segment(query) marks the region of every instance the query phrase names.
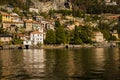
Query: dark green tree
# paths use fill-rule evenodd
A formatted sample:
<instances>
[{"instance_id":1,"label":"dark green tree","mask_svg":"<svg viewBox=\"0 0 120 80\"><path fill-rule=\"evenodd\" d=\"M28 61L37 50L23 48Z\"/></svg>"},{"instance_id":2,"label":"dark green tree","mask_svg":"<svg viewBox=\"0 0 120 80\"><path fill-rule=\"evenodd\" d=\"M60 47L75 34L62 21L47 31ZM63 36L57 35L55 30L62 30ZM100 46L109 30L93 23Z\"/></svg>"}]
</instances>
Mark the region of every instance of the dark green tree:
<instances>
[{"instance_id":1,"label":"dark green tree","mask_svg":"<svg viewBox=\"0 0 120 80\"><path fill-rule=\"evenodd\" d=\"M55 26L56 28L61 26L60 21L58 20L55 21Z\"/></svg>"},{"instance_id":2,"label":"dark green tree","mask_svg":"<svg viewBox=\"0 0 120 80\"><path fill-rule=\"evenodd\" d=\"M112 41L116 41L118 39L113 35L111 35L111 39Z\"/></svg>"},{"instance_id":3,"label":"dark green tree","mask_svg":"<svg viewBox=\"0 0 120 80\"><path fill-rule=\"evenodd\" d=\"M55 32L52 30L48 30L46 35L45 44L55 44L56 43L56 39Z\"/></svg>"},{"instance_id":4,"label":"dark green tree","mask_svg":"<svg viewBox=\"0 0 120 80\"><path fill-rule=\"evenodd\" d=\"M118 24L115 26L117 31L119 35L120 38L120 18L119 16Z\"/></svg>"},{"instance_id":5,"label":"dark green tree","mask_svg":"<svg viewBox=\"0 0 120 80\"><path fill-rule=\"evenodd\" d=\"M59 44L65 44L66 42L66 37L65 33L64 28L63 26L59 26L56 30L56 43Z\"/></svg>"},{"instance_id":6,"label":"dark green tree","mask_svg":"<svg viewBox=\"0 0 120 80\"><path fill-rule=\"evenodd\" d=\"M92 33L92 28L89 26L83 26L79 28L81 29L79 35L79 36L83 42L84 43L88 43L86 44L93 42L91 41Z\"/></svg>"},{"instance_id":7,"label":"dark green tree","mask_svg":"<svg viewBox=\"0 0 120 80\"><path fill-rule=\"evenodd\" d=\"M75 27L74 34L74 44L82 44L82 41L79 36L79 29L76 25Z\"/></svg>"},{"instance_id":8,"label":"dark green tree","mask_svg":"<svg viewBox=\"0 0 120 80\"><path fill-rule=\"evenodd\" d=\"M0 34L7 34L9 33L2 28L0 28Z\"/></svg>"},{"instance_id":9,"label":"dark green tree","mask_svg":"<svg viewBox=\"0 0 120 80\"><path fill-rule=\"evenodd\" d=\"M108 41L110 41L111 37L111 36L110 32L105 30L101 30L101 31L103 34L104 38Z\"/></svg>"},{"instance_id":10,"label":"dark green tree","mask_svg":"<svg viewBox=\"0 0 120 80\"><path fill-rule=\"evenodd\" d=\"M0 22L2 22L2 15L0 13Z\"/></svg>"},{"instance_id":11,"label":"dark green tree","mask_svg":"<svg viewBox=\"0 0 120 80\"><path fill-rule=\"evenodd\" d=\"M17 38L13 40L13 44L22 44L23 42L24 41L18 38Z\"/></svg>"}]
</instances>

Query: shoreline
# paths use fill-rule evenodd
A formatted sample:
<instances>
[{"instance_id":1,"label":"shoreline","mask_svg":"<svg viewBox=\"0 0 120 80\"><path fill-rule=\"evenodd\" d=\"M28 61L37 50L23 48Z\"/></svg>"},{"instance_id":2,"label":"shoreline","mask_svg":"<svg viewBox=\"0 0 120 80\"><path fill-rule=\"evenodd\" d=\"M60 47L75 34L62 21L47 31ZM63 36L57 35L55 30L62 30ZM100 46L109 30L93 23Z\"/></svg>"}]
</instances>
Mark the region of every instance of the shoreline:
<instances>
[{"instance_id":1,"label":"shoreline","mask_svg":"<svg viewBox=\"0 0 120 80\"><path fill-rule=\"evenodd\" d=\"M88 44L78 45L71 45L65 44L67 45L47 45L33 46L28 46L28 48L25 47L27 46L23 45L8 45L0 46L0 50L6 50L17 49L60 49L67 48L65 49L69 48L67 49L81 48L110 48L108 47L113 48L115 47L118 48L120 47L118 46L104 45L92 45Z\"/></svg>"}]
</instances>

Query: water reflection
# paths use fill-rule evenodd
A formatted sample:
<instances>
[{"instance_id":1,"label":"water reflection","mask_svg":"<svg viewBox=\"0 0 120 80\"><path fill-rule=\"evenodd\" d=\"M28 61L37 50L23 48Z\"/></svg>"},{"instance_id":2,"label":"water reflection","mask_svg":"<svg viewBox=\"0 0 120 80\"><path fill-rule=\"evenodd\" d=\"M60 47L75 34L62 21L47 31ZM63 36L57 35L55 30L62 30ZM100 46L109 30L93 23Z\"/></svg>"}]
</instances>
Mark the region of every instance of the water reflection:
<instances>
[{"instance_id":1,"label":"water reflection","mask_svg":"<svg viewBox=\"0 0 120 80\"><path fill-rule=\"evenodd\" d=\"M95 69L100 70L104 68L105 62L105 58L106 60L104 50L103 48L97 48L99 49L95 49L94 55L92 56L94 56L93 61L94 62L93 66L94 64L93 69Z\"/></svg>"},{"instance_id":2,"label":"water reflection","mask_svg":"<svg viewBox=\"0 0 120 80\"><path fill-rule=\"evenodd\" d=\"M25 69L27 70L28 74L32 76L39 77L45 76L44 72L45 74L45 63L46 59L45 58L45 54L43 49L38 49L40 50L34 49L36 50L23 50L23 61L25 65Z\"/></svg>"},{"instance_id":3,"label":"water reflection","mask_svg":"<svg viewBox=\"0 0 120 80\"><path fill-rule=\"evenodd\" d=\"M7 80L5 79L9 80L11 78L22 76L26 74L26 72L24 68L22 67L24 66L22 60L23 62L23 56L21 54L22 51L13 51L5 50L7 51L1 51L0 54L1 59L0 57L1 63L1 68L0 66L2 74L1 76L3 79L1 80Z\"/></svg>"},{"instance_id":4,"label":"water reflection","mask_svg":"<svg viewBox=\"0 0 120 80\"><path fill-rule=\"evenodd\" d=\"M120 79L119 74L120 76L120 49L116 48L81 48L79 49L52 49L48 50L42 49L38 49L30 50L32 49L24 50L4 50L0 51L0 80L118 80Z\"/></svg>"}]
</instances>

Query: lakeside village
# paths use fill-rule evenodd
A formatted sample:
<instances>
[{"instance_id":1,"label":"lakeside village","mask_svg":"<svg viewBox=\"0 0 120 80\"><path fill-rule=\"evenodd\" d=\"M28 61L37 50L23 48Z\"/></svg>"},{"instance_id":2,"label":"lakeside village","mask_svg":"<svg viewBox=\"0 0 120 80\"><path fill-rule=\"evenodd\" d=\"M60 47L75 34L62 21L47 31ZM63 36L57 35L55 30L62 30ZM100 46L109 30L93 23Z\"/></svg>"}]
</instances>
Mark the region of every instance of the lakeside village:
<instances>
[{"instance_id":1,"label":"lakeside village","mask_svg":"<svg viewBox=\"0 0 120 80\"><path fill-rule=\"evenodd\" d=\"M65 47L82 47L80 46L89 47L95 47L99 46L104 47L113 46L118 47L119 41L120 41L119 36L120 21L119 17L120 15L118 14L102 14L98 15L92 14L91 15L89 14L77 13L81 16L77 17L73 17L71 13L70 15L70 11L64 10L53 12L46 14L39 14L39 13L38 9L32 8L29 9L29 13L27 13L21 12L25 14L24 15L20 15L14 12L9 12L14 9L6 5L7 12L3 11L0 12L0 22L1 20L0 27L0 46L2 49L5 48L13 48L13 46L20 47L24 48L24 46L29 46L29 48L42 48L40 47L46 48L53 47L51 48L62 47L66 45L68 45Z\"/></svg>"}]
</instances>

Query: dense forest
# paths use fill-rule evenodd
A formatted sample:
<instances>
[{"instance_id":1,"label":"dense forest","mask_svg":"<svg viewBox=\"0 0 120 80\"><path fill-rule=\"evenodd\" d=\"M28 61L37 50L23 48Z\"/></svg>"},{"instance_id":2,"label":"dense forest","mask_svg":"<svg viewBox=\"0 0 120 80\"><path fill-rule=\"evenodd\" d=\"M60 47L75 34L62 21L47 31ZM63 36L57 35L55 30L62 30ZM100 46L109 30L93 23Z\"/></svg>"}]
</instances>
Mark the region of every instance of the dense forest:
<instances>
[{"instance_id":1,"label":"dense forest","mask_svg":"<svg viewBox=\"0 0 120 80\"><path fill-rule=\"evenodd\" d=\"M105 4L104 0L71 0L73 6L73 10L80 10L86 13L93 14L107 13L120 13L120 0L113 0L116 1L118 5L105 5Z\"/></svg>"},{"instance_id":2,"label":"dense forest","mask_svg":"<svg viewBox=\"0 0 120 80\"><path fill-rule=\"evenodd\" d=\"M7 4L15 7L19 7L21 9L26 9L30 6L31 2L31 0L0 0L0 5L4 5Z\"/></svg>"}]
</instances>

